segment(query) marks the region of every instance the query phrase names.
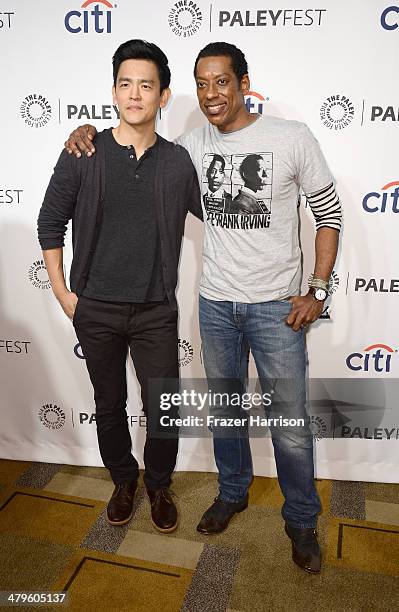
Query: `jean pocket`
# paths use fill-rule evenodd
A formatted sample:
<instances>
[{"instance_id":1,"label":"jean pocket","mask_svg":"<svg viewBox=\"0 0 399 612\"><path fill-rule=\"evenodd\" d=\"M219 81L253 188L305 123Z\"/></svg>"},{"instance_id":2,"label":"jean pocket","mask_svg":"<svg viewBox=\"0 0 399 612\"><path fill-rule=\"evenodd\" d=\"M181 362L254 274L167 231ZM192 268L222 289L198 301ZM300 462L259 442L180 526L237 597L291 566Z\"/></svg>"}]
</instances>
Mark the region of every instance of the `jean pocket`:
<instances>
[{"instance_id":1,"label":"jean pocket","mask_svg":"<svg viewBox=\"0 0 399 612\"><path fill-rule=\"evenodd\" d=\"M276 302L280 308L290 311L292 307L292 303L289 298L284 298L286 299L279 300Z\"/></svg>"}]
</instances>

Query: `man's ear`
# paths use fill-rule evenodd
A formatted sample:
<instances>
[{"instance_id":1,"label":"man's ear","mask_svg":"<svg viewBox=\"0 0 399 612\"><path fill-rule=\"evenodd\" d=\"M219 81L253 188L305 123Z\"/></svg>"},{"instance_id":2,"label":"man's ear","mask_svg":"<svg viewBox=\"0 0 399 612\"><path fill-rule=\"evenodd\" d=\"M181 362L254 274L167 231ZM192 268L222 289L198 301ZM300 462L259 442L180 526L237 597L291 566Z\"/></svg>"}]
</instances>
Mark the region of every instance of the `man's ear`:
<instances>
[{"instance_id":1,"label":"man's ear","mask_svg":"<svg viewBox=\"0 0 399 612\"><path fill-rule=\"evenodd\" d=\"M161 94L159 106L161 107L159 108L165 108L171 96L171 91L169 87L163 90Z\"/></svg>"},{"instance_id":2,"label":"man's ear","mask_svg":"<svg viewBox=\"0 0 399 612\"><path fill-rule=\"evenodd\" d=\"M250 80L248 74L245 74L242 78L240 83L240 87L241 91L244 96L249 94L250 88Z\"/></svg>"},{"instance_id":3,"label":"man's ear","mask_svg":"<svg viewBox=\"0 0 399 612\"><path fill-rule=\"evenodd\" d=\"M112 91L113 105L117 105L116 94L115 86L112 86Z\"/></svg>"}]
</instances>

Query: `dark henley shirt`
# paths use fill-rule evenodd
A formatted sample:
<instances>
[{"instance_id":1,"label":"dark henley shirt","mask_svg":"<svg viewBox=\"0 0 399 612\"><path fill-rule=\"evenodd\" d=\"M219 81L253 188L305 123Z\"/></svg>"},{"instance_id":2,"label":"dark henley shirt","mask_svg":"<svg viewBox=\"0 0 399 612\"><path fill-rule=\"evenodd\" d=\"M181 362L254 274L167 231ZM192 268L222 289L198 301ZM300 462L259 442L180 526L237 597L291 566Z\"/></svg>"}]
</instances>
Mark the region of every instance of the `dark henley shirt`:
<instances>
[{"instance_id":1,"label":"dark henley shirt","mask_svg":"<svg viewBox=\"0 0 399 612\"><path fill-rule=\"evenodd\" d=\"M154 197L155 168L153 150L158 146L157 142L151 147L137 160L133 145L123 146L117 143L111 129L105 131L105 185L104 214L100 233L91 265L88 280L82 295L90 298L107 301L144 303L164 300L165 292L162 275L160 244Z\"/></svg>"}]
</instances>

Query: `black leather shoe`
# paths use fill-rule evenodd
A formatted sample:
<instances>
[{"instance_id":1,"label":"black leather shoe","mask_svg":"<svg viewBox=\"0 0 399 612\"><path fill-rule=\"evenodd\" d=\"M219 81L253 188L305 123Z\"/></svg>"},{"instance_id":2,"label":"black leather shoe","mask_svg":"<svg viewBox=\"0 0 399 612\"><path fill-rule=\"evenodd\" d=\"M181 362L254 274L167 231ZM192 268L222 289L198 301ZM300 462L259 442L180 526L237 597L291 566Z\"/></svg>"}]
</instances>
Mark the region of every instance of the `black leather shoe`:
<instances>
[{"instance_id":1,"label":"black leather shoe","mask_svg":"<svg viewBox=\"0 0 399 612\"><path fill-rule=\"evenodd\" d=\"M151 490L147 489L147 493L151 504L151 513L152 521L156 529L164 533L173 532L177 527L177 509L172 499L170 491L166 488L161 488L156 490Z\"/></svg>"},{"instance_id":2,"label":"black leather shoe","mask_svg":"<svg viewBox=\"0 0 399 612\"><path fill-rule=\"evenodd\" d=\"M197 531L203 534L210 535L219 533L226 529L234 514L241 512L247 508L248 504L248 494L239 502L227 502L220 499L219 497L215 498L214 502L203 515L197 527Z\"/></svg>"},{"instance_id":3,"label":"black leather shoe","mask_svg":"<svg viewBox=\"0 0 399 612\"><path fill-rule=\"evenodd\" d=\"M317 533L315 529L311 528L295 528L285 523L285 530L292 542L292 560L300 567L310 573L319 573L321 568L321 553L317 538Z\"/></svg>"},{"instance_id":4,"label":"black leather shoe","mask_svg":"<svg viewBox=\"0 0 399 612\"><path fill-rule=\"evenodd\" d=\"M134 495L136 490L137 484L136 482L124 482L116 485L114 491L108 504L106 514L108 522L113 525L123 525L127 523L131 520L133 513L133 507Z\"/></svg>"}]
</instances>

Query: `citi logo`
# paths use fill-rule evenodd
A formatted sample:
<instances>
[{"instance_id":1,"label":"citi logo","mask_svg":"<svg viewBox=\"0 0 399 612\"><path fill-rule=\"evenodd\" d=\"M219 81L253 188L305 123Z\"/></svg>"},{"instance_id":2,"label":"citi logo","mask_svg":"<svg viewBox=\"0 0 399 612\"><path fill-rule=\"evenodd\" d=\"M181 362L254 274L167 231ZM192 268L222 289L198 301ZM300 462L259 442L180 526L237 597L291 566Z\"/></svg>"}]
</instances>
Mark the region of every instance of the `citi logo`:
<instances>
[{"instance_id":1,"label":"citi logo","mask_svg":"<svg viewBox=\"0 0 399 612\"><path fill-rule=\"evenodd\" d=\"M380 373L382 372L391 373L391 362L392 354L396 353L396 350L385 344L381 344L377 343L369 346L364 349L362 353L351 353L346 359L346 364L349 369L353 371L376 372Z\"/></svg>"},{"instance_id":2,"label":"citi logo","mask_svg":"<svg viewBox=\"0 0 399 612\"><path fill-rule=\"evenodd\" d=\"M108 9L117 8L107 0L87 0L82 4L81 9L87 9L91 8L91 10L72 10L65 15L64 23L67 31L74 34L82 32L86 34L92 31L99 33L111 33L111 26L112 12Z\"/></svg>"},{"instance_id":3,"label":"citi logo","mask_svg":"<svg viewBox=\"0 0 399 612\"><path fill-rule=\"evenodd\" d=\"M245 98L245 104L247 111L259 114L263 114L265 106L264 102L269 101L269 97L265 98L260 94L254 91L249 91Z\"/></svg>"},{"instance_id":4,"label":"citi logo","mask_svg":"<svg viewBox=\"0 0 399 612\"><path fill-rule=\"evenodd\" d=\"M388 212L399 213L399 206L398 202L399 196L399 181L392 181L381 188L381 192L371 192L365 195L362 202L363 208L367 213L383 213Z\"/></svg>"},{"instance_id":5,"label":"citi logo","mask_svg":"<svg viewBox=\"0 0 399 612\"><path fill-rule=\"evenodd\" d=\"M399 6L390 6L385 8L381 15L380 21L382 28L389 31L396 30L399 26Z\"/></svg>"}]
</instances>

